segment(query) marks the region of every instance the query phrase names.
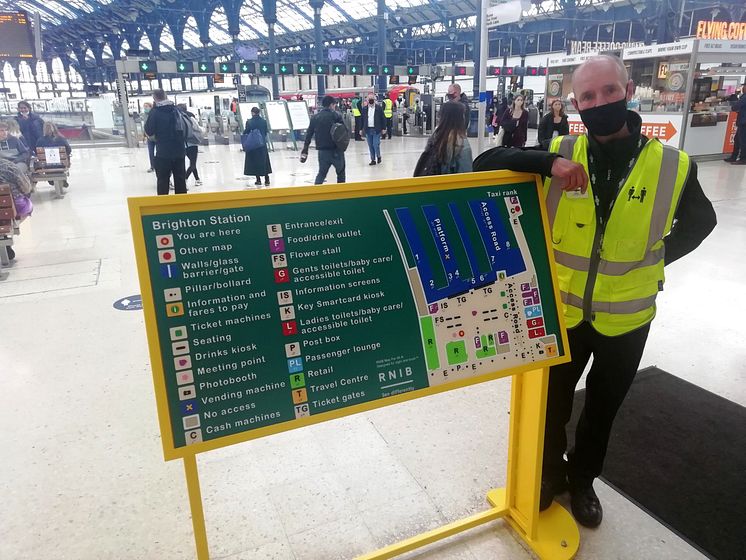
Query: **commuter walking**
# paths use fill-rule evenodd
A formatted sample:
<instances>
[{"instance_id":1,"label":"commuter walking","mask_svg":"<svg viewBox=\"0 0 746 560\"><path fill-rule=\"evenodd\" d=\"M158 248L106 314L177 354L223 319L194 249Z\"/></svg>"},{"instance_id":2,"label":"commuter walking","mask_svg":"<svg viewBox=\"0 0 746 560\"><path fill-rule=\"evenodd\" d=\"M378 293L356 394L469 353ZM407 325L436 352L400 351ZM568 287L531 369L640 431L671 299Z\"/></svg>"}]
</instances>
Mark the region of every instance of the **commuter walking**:
<instances>
[{"instance_id":1,"label":"commuter walking","mask_svg":"<svg viewBox=\"0 0 746 560\"><path fill-rule=\"evenodd\" d=\"M583 526L596 527L602 522L602 506L592 486L602 469L614 419L635 377L656 310L656 296L665 283L664 267L694 250L716 225L716 216L697 179L697 166L686 153L643 136L640 114L625 108L635 89L619 57L605 55L593 57L579 66L573 74L573 103L588 132L582 135L554 137L549 152L496 148L478 157L473 168L478 171L504 168L545 174L544 188L572 361L550 368L540 509L548 509L554 497L569 489L573 516ZM571 417L576 386L592 355L593 361L587 377L584 405L577 425L574 448L567 450L566 425Z\"/></svg>"},{"instance_id":2,"label":"commuter walking","mask_svg":"<svg viewBox=\"0 0 746 560\"><path fill-rule=\"evenodd\" d=\"M301 152L301 163L306 161L310 144L314 136L316 137L316 145L318 156L319 170L313 184L323 184L330 167L334 166L337 176L337 183L344 183L346 179L346 165L344 152L337 144L332 134L334 130L340 126L344 129L338 132L339 136L345 136L349 141L349 132L344 125L341 115L336 112L337 100L333 97L327 94L322 100L322 110L312 117L306 133L305 142Z\"/></svg>"},{"instance_id":3,"label":"commuter walking","mask_svg":"<svg viewBox=\"0 0 746 560\"><path fill-rule=\"evenodd\" d=\"M186 183L185 154L185 139L188 128L182 119L181 114L162 89L154 89L153 94L154 106L149 113L144 129L146 134L151 138L155 138L154 167L157 179L157 195L165 195L169 194L169 183L173 175L175 194L183 194L187 192Z\"/></svg>"},{"instance_id":4,"label":"commuter walking","mask_svg":"<svg viewBox=\"0 0 746 560\"><path fill-rule=\"evenodd\" d=\"M528 118L528 113L523 106L524 100L523 96L519 94L514 98L510 107L501 117L499 121L499 125L503 130L502 146L507 147L524 147L527 138Z\"/></svg>"},{"instance_id":5,"label":"commuter walking","mask_svg":"<svg viewBox=\"0 0 746 560\"><path fill-rule=\"evenodd\" d=\"M542 118L539 124L537 141L538 145L542 146L546 148L551 140L558 136L564 136L569 134L569 127L568 118L564 109L564 103L559 99L555 99L551 104L547 113Z\"/></svg>"},{"instance_id":6,"label":"commuter walking","mask_svg":"<svg viewBox=\"0 0 746 560\"><path fill-rule=\"evenodd\" d=\"M439 122L433 134L428 140L426 147L415 168L414 176L422 176L472 172L472 153L463 124L463 108L457 103L447 102L441 108Z\"/></svg>"},{"instance_id":7,"label":"commuter walking","mask_svg":"<svg viewBox=\"0 0 746 560\"><path fill-rule=\"evenodd\" d=\"M393 123L393 112L394 104L392 100L387 96L386 96L383 102L383 109L384 115L386 122L386 129L387 133L382 137L384 138L392 139Z\"/></svg>"},{"instance_id":8,"label":"commuter walking","mask_svg":"<svg viewBox=\"0 0 746 560\"><path fill-rule=\"evenodd\" d=\"M189 162L189 166L186 171L187 182L192 174L195 179L195 186L198 187L202 185L197 168L198 148L202 144L203 136L201 128L198 123L195 115L187 110L186 104L179 104L178 109L189 118L191 125L190 129L185 141L186 145L186 155Z\"/></svg>"},{"instance_id":9,"label":"commuter walking","mask_svg":"<svg viewBox=\"0 0 746 560\"><path fill-rule=\"evenodd\" d=\"M261 135L261 143L254 149L245 152L244 175L256 177L255 186L262 186L261 177L264 176L264 185L269 187L270 183L269 175L272 173L272 169L266 141L268 130L267 121L260 116L260 109L254 106L251 110L252 117L246 121L245 128L243 134L247 135L256 129Z\"/></svg>"},{"instance_id":10,"label":"commuter walking","mask_svg":"<svg viewBox=\"0 0 746 560\"><path fill-rule=\"evenodd\" d=\"M730 158L724 160L735 165L746 165L746 84L742 85L742 94L738 100L732 104L732 110L738 113L736 122L737 128L736 136L734 144L734 150Z\"/></svg>"},{"instance_id":11,"label":"commuter walking","mask_svg":"<svg viewBox=\"0 0 746 560\"><path fill-rule=\"evenodd\" d=\"M375 95L371 93L368 96L366 105L361 112L361 116L365 129L371 161L368 165L375 165L382 162L380 147L381 135L386 133L386 127L384 115L381 106L376 103Z\"/></svg>"},{"instance_id":12,"label":"commuter walking","mask_svg":"<svg viewBox=\"0 0 746 560\"><path fill-rule=\"evenodd\" d=\"M38 141L43 135L43 129L44 121L36 114L32 112L31 105L25 101L20 101L17 106L18 112L16 118L23 136L27 145L33 154L35 150Z\"/></svg>"}]
</instances>

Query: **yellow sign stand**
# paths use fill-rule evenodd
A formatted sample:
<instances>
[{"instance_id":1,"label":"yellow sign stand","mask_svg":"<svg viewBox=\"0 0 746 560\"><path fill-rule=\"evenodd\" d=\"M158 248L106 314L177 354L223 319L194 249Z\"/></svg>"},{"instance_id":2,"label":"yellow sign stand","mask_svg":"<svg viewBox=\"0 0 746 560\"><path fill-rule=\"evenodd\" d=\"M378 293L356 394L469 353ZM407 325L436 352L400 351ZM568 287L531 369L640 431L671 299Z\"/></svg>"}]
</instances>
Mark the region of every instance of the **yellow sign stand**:
<instances>
[{"instance_id":1,"label":"yellow sign stand","mask_svg":"<svg viewBox=\"0 0 746 560\"><path fill-rule=\"evenodd\" d=\"M503 518L536 554L542 560L570 560L576 556L580 540L579 530L572 516L556 502L544 512L539 511L543 443L549 371L545 368L513 375L511 400L507 487L488 491L487 498L492 508L361 556L356 560L382 560L389 559L490 522ZM197 551L197 560L210 560L196 457L194 453L183 457Z\"/></svg>"},{"instance_id":2,"label":"yellow sign stand","mask_svg":"<svg viewBox=\"0 0 746 560\"><path fill-rule=\"evenodd\" d=\"M512 376L511 414L506 487L488 492L487 499L492 508L362 556L356 560L383 560L414 550L503 517L541 560L568 560L574 558L579 546L579 530L572 516L557 503L540 514L539 506L549 366L569 361L568 354L543 360L544 368L526 371L526 366L508 368L496 374L483 375L421 390L416 395L402 394L272 426L179 448L173 446L154 307L145 247L142 216L162 212L179 212L198 209L236 208L294 201L299 202L440 190L449 188L525 181L534 182L539 193L542 189L538 178L532 175L502 172L443 176L435 182L429 178L331 186L321 191L299 188L260 192L247 199L244 193L214 193L173 197L130 198L129 206L148 335L165 459L183 458L198 560L209 560L209 551L197 462L198 453L279 432L389 405L506 376ZM553 256L550 249L548 253L558 311L563 347L567 350L567 336L562 315ZM544 201L540 195L542 220L547 247L552 249Z\"/></svg>"}]
</instances>

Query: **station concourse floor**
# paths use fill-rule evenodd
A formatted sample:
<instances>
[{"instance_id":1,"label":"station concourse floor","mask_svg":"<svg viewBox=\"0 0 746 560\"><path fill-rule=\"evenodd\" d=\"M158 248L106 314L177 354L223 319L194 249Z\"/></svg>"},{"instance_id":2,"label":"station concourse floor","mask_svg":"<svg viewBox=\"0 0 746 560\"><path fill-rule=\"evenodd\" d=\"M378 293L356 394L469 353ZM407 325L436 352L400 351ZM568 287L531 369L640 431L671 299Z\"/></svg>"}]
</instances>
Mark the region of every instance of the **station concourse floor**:
<instances>
[{"instance_id":1,"label":"station concourse floor","mask_svg":"<svg viewBox=\"0 0 746 560\"><path fill-rule=\"evenodd\" d=\"M126 201L127 196L155 194L155 175L146 173L148 152L143 148L74 149L69 194L63 199L53 199L53 188L41 183L33 199L36 209L16 240L17 261L0 287L0 446L1 450L0 558L4 560L182 560L196 557L182 461L163 461L142 312L114 310L113 301L139 293ZM211 557L234 560L345 560L486 509L485 492L505 484L510 380L498 380L206 453L198 458ZM667 278L641 367L654 365L742 405L746 405L746 356L741 318L746 316L744 247L746 243L746 168L715 161L699 164L700 181L717 210L719 227L694 253L666 268ZM692 560L706 557L599 480L594 484L604 506L604 523L596 530L581 529L580 560ZM502 522L493 523L401 557L422 560L518 560L533 557ZM365 142L352 143L346 157L348 181L409 177L425 142L424 138L397 138L382 143L383 164L370 167ZM205 185L191 192L253 188L242 176L243 156L234 145L202 147L198 165ZM272 188L311 184L317 169L315 150L303 165L293 150L272 152Z\"/></svg>"}]
</instances>

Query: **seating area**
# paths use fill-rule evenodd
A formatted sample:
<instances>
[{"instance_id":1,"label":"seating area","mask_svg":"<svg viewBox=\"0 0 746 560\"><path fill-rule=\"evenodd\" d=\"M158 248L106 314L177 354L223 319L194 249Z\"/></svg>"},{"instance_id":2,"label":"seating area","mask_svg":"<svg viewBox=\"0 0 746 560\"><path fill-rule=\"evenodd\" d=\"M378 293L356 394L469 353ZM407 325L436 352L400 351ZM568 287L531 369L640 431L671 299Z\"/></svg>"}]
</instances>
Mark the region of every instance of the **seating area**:
<instances>
[{"instance_id":1,"label":"seating area","mask_svg":"<svg viewBox=\"0 0 746 560\"><path fill-rule=\"evenodd\" d=\"M32 192L36 190L37 183L51 182L54 187L56 197L61 198L65 196L67 189L69 185L68 181L70 164L70 159L64 147L38 147L36 151L35 157L32 161L31 172Z\"/></svg>"},{"instance_id":2,"label":"seating area","mask_svg":"<svg viewBox=\"0 0 746 560\"><path fill-rule=\"evenodd\" d=\"M5 270L10 264L10 260L9 250L13 244L13 237L19 233L18 223L16 219L16 212L10 185L6 184L0 184L0 280L5 279L9 273Z\"/></svg>"}]
</instances>

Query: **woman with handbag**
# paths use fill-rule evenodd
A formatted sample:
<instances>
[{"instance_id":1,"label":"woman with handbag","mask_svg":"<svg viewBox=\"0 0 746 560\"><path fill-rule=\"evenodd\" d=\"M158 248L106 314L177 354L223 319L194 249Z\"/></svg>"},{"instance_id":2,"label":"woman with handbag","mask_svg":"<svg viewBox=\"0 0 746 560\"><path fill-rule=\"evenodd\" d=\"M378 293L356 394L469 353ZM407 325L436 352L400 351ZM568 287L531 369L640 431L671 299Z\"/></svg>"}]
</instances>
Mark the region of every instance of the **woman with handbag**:
<instances>
[{"instance_id":1,"label":"woman with handbag","mask_svg":"<svg viewBox=\"0 0 746 560\"><path fill-rule=\"evenodd\" d=\"M251 119L247 120L242 141L245 153L244 175L256 177L255 186L262 186L261 177L264 176L265 180L264 185L269 187L270 181L269 176L272 172L271 164L268 152L266 140L268 129L266 120L260 116L260 109L254 106L251 111L252 115Z\"/></svg>"},{"instance_id":2,"label":"woman with handbag","mask_svg":"<svg viewBox=\"0 0 746 560\"><path fill-rule=\"evenodd\" d=\"M528 112L523 108L524 100L523 95L516 95L511 105L502 116L500 122L500 126L504 131L501 145L505 147L524 147L527 138L528 118Z\"/></svg>"}]
</instances>

